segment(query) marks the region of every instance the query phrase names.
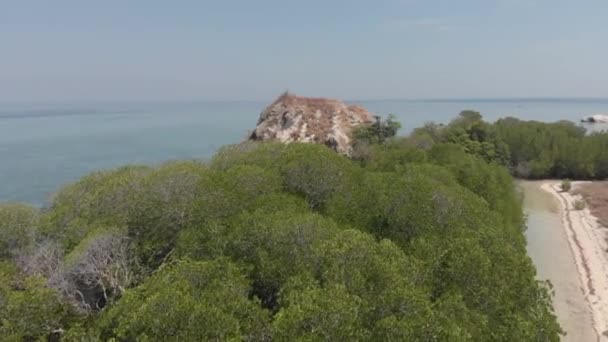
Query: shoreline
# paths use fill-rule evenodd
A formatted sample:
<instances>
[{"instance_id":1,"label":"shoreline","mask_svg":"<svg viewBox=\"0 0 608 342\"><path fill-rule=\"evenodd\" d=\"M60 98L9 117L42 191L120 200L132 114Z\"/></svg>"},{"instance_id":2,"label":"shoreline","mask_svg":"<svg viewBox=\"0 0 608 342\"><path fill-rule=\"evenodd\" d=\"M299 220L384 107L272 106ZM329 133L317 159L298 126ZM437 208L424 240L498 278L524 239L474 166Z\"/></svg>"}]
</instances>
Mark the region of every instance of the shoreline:
<instances>
[{"instance_id":1,"label":"shoreline","mask_svg":"<svg viewBox=\"0 0 608 342\"><path fill-rule=\"evenodd\" d=\"M572 254L575 262L583 296L589 308L592 320L591 322L597 341L608 341L608 335L604 335L608 328L608 243L606 239L608 230L599 224L596 217L592 215L587 207L582 210L573 209L575 201L580 200L580 196L569 193L561 192L560 187L561 181L544 181L540 188L552 195L559 205L559 216ZM572 182L573 189L585 182Z\"/></svg>"}]
</instances>

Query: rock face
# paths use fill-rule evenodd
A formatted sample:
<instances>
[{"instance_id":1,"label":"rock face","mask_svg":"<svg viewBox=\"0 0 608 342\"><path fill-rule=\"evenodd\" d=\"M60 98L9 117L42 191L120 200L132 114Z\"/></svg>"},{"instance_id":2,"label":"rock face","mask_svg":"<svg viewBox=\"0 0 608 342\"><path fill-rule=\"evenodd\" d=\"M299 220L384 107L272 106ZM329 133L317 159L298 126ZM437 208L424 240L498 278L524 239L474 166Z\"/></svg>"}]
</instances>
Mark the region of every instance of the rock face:
<instances>
[{"instance_id":1,"label":"rock face","mask_svg":"<svg viewBox=\"0 0 608 342\"><path fill-rule=\"evenodd\" d=\"M586 117L585 117L581 119L581 122L594 123L608 123L608 115L601 114L598 114Z\"/></svg>"},{"instance_id":2,"label":"rock face","mask_svg":"<svg viewBox=\"0 0 608 342\"><path fill-rule=\"evenodd\" d=\"M287 143L292 142L304 142L324 144L334 149L338 152L349 155L351 151L351 133L353 128L362 124L371 124L374 120L374 115L360 106L348 105L340 101L331 99L299 97L293 94L285 93L262 112L255 129L250 136L250 140L274 140Z\"/></svg>"}]
</instances>

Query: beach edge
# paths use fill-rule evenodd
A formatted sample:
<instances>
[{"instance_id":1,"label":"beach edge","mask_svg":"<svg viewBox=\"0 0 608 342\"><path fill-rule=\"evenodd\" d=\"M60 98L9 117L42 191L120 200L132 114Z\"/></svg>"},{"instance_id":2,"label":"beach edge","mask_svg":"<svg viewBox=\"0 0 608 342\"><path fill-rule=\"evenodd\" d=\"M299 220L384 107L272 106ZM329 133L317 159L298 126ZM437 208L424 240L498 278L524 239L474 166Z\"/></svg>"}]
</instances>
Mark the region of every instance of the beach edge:
<instances>
[{"instance_id":1,"label":"beach edge","mask_svg":"<svg viewBox=\"0 0 608 342\"><path fill-rule=\"evenodd\" d=\"M575 202L582 200L581 196L561 191L559 181L543 181L540 188L552 195L559 205L559 214L562 226L565 232L576 266L582 292L591 314L592 326L597 337L597 341L608 341L608 337L604 334L608 329L608 260L606 236L606 229L599 224L597 218L586 208L579 210L574 209ZM584 182L572 182L574 188Z\"/></svg>"}]
</instances>

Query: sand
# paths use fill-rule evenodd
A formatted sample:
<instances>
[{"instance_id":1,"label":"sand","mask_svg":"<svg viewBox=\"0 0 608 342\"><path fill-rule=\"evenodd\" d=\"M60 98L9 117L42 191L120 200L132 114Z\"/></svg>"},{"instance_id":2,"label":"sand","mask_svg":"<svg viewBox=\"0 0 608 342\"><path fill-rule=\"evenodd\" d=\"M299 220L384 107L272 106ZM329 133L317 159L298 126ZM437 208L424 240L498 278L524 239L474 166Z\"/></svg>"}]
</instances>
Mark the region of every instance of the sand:
<instances>
[{"instance_id":1,"label":"sand","mask_svg":"<svg viewBox=\"0 0 608 342\"><path fill-rule=\"evenodd\" d=\"M606 238L608 230L600 225L597 220L587 208L580 210L574 210L574 203L582 198L578 195L560 192L560 181L547 181L542 184L541 188L554 196L560 204L560 215L563 227L565 231L571 251L574 257L579 278L581 282L583 295L589 306L592 318L592 325L598 341L608 341L608 245ZM584 182L573 182L573 189Z\"/></svg>"},{"instance_id":2,"label":"sand","mask_svg":"<svg viewBox=\"0 0 608 342\"><path fill-rule=\"evenodd\" d=\"M540 187L545 181L517 181L518 185L524 196L523 206L527 217L527 227L525 231L527 252L534 263L537 270L536 276L538 280L548 280L552 283L553 306L559 323L567 334L560 339L565 342L576 342L597 341L597 337L592 325L592 319L589 305L584 296L574 257L571 251L566 231L562 225L559 204L557 198Z\"/></svg>"}]
</instances>

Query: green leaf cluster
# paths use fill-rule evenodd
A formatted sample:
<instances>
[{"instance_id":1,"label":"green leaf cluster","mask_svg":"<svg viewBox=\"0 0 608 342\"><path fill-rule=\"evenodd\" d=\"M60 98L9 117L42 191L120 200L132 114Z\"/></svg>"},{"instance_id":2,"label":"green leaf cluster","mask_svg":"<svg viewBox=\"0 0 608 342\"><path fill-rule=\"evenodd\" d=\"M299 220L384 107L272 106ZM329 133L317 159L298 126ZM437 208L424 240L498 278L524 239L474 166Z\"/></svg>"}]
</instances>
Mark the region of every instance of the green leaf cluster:
<instances>
[{"instance_id":1,"label":"green leaf cluster","mask_svg":"<svg viewBox=\"0 0 608 342\"><path fill-rule=\"evenodd\" d=\"M550 288L535 279L535 270L526 253L521 202L507 168L509 155L498 143L500 134L496 127L482 122L478 113L466 112L445 128L428 125L408 137L394 138L398 126L392 121L380 121L360 154L350 159L320 145L306 144L248 143L224 147L209 162L175 161L154 167L132 166L93 173L63 188L41 210L13 204L0 205L0 242L2 281L0 285L0 331L14 340L56 339L82 341L106 340L123 341L244 340L257 341L385 340L470 341L558 341L561 333L551 306Z\"/></svg>"}]
</instances>

